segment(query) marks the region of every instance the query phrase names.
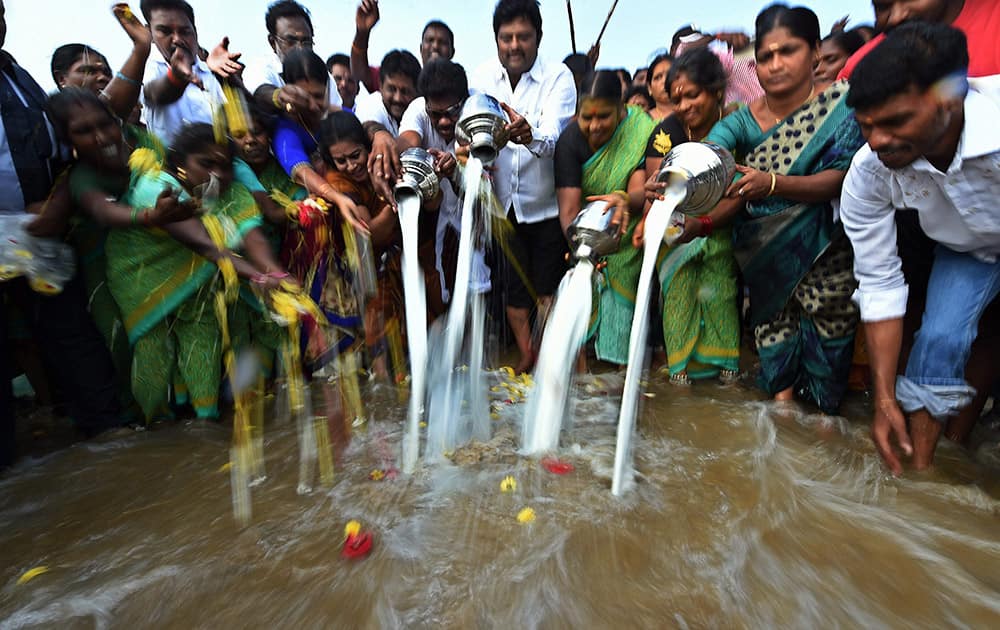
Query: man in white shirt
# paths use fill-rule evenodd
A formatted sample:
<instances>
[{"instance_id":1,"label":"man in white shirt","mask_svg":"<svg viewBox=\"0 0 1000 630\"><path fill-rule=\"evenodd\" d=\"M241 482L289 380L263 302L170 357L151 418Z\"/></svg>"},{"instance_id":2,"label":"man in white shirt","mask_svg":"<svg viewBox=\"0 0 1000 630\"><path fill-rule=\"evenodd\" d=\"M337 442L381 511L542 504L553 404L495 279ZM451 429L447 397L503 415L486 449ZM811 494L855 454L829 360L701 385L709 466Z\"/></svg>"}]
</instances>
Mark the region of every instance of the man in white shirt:
<instances>
[{"instance_id":1,"label":"man in white shirt","mask_svg":"<svg viewBox=\"0 0 1000 630\"><path fill-rule=\"evenodd\" d=\"M529 371L535 361L531 342L530 310L537 305L541 324L565 270L566 242L559 223L555 192L553 159L556 141L575 113L576 91L572 73L564 64L550 64L537 57L542 33L542 21L537 2L533 0L499 0L494 12L493 23L497 47L497 57L480 66L471 77L471 88L491 95L500 100L510 119L510 141L495 161L494 184L497 196L516 229L508 244L516 265L501 256L501 286L507 306L507 315L521 355L517 371ZM521 281L520 272L524 272L528 282Z\"/></svg>"},{"instance_id":2,"label":"man in white shirt","mask_svg":"<svg viewBox=\"0 0 1000 630\"><path fill-rule=\"evenodd\" d=\"M417 83L421 69L420 64L413 54L402 50L393 50L386 54L381 63L380 90L357 100L355 110L356 117L363 122L373 121L382 125L396 137L399 133L399 124L407 108L417 95Z\"/></svg>"},{"instance_id":3,"label":"man in white shirt","mask_svg":"<svg viewBox=\"0 0 1000 630\"><path fill-rule=\"evenodd\" d=\"M399 148L404 150L411 147L420 147L426 149L435 156L441 179L441 197L435 239L435 261L441 285L441 296L444 303L450 299L449 285L454 281L453 257L461 227L461 218L458 193L460 184L455 173L454 146L456 125L463 105L468 95L468 82L463 66L440 57L425 63L417 85L422 96L414 100L407 109L400 124ZM485 263L483 250L478 246L473 254L470 288L474 293L487 293L491 287L489 267Z\"/></svg>"},{"instance_id":4,"label":"man in white shirt","mask_svg":"<svg viewBox=\"0 0 1000 630\"><path fill-rule=\"evenodd\" d=\"M243 77L244 84L255 96L255 100L268 112L276 113L285 109L286 105L290 104L294 107L308 108L307 97L298 87L286 85L282 75L284 58L287 53L297 48L312 50L314 45L314 33L312 21L307 9L293 0L279 0L270 4L265 15L265 23L268 33L268 43L274 53L266 62L248 67ZM342 106L341 96L337 90L331 89L329 93L330 104L338 108Z\"/></svg>"},{"instance_id":5,"label":"man in white shirt","mask_svg":"<svg viewBox=\"0 0 1000 630\"><path fill-rule=\"evenodd\" d=\"M984 312L1000 291L1000 131L1000 103L968 87L965 72L969 62L964 34L948 26L913 23L894 29L854 70L848 104L855 108L868 144L857 153L844 183L840 213L855 252L855 272L860 284L855 296L865 328L876 396L873 437L881 456L895 475L903 469L889 441L892 433L917 470L930 466L942 426L970 402L977 391L965 381L965 367ZM897 251L895 211L905 209L917 212L922 230L937 243L923 318L903 375L896 377L908 290ZM901 409L910 415L909 433Z\"/></svg>"},{"instance_id":6,"label":"man in white shirt","mask_svg":"<svg viewBox=\"0 0 1000 630\"><path fill-rule=\"evenodd\" d=\"M221 105L224 99L220 83L207 63L200 60L197 53L200 49L191 6L183 0L143 0L140 6L161 56L152 55L147 65L142 98L144 120L149 130L157 136L168 146L183 125L189 123L212 123L214 109ZM238 56L223 52L225 59L215 70L225 75L236 74L241 68L236 62ZM224 49L229 43L225 39L217 50Z\"/></svg>"}]
</instances>

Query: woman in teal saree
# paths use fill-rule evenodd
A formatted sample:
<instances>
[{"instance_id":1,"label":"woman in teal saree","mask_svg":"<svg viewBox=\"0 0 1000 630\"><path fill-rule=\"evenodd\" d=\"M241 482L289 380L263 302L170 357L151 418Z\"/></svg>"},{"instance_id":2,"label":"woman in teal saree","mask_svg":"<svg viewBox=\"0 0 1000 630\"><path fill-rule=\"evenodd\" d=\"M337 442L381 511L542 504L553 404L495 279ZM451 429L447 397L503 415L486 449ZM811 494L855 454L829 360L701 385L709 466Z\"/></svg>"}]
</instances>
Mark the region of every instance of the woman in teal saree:
<instances>
[{"instance_id":1,"label":"woman in teal saree","mask_svg":"<svg viewBox=\"0 0 1000 630\"><path fill-rule=\"evenodd\" d=\"M734 253L750 293L750 321L761 363L760 385L777 400L791 400L796 394L815 403L824 412L835 413L845 392L858 313L851 299L855 286L852 249L835 217L833 204L854 154L864 142L852 111L845 105L847 86L839 82L829 86L815 85L811 68L818 52L819 24L813 11L775 4L758 15L756 43L757 71L766 96L720 121L706 139L746 158L724 201L710 215L710 220L725 220L743 210L734 223Z\"/></svg>"}]
</instances>

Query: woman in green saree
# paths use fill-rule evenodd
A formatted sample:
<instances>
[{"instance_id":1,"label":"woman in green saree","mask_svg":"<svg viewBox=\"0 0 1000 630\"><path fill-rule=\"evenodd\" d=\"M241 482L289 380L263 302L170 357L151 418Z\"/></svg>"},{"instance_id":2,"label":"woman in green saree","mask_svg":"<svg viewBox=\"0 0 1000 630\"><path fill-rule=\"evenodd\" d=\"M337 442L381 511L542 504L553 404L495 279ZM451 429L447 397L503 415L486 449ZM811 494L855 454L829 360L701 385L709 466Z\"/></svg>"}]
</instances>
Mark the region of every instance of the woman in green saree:
<instances>
[{"instance_id":1,"label":"woman in green saree","mask_svg":"<svg viewBox=\"0 0 1000 630\"><path fill-rule=\"evenodd\" d=\"M555 153L555 181L560 219L564 232L586 202L604 200L615 213L612 223L619 226L621 245L619 251L605 258L590 336L595 338L595 350L599 360L621 365L626 363L642 253L632 245L631 233L638 221L630 219L633 210L637 218L644 201L644 172L641 168L646 141L655 123L639 108L623 105L621 82L615 72L599 71L583 81L576 121L565 129L557 143Z\"/></svg>"},{"instance_id":2,"label":"woman in green saree","mask_svg":"<svg viewBox=\"0 0 1000 630\"><path fill-rule=\"evenodd\" d=\"M705 139L746 158L725 198L703 221L687 220L684 239L700 234L714 224L725 224L744 209L734 224L734 252L750 294L750 318L761 363L760 385L777 400L791 400L797 395L813 402L824 412L835 413L845 393L858 314L851 299L855 286L852 249L834 215L833 200L838 199L844 177L855 151L864 143L852 111L845 105L846 84L817 85L812 77L820 40L818 19L810 9L775 4L757 16L755 44L758 76L766 95L722 120Z\"/></svg>"},{"instance_id":3,"label":"woman in green saree","mask_svg":"<svg viewBox=\"0 0 1000 630\"><path fill-rule=\"evenodd\" d=\"M230 268L241 277L251 279L266 290L277 286L286 274L271 254L269 245L259 229L261 217L250 191L233 181L232 148L228 142L217 144L211 124L192 124L181 129L167 153L165 171L134 172L124 202L132 208L133 227L111 231L107 244L109 288L122 311L124 324L133 347L134 361L132 380L133 394L148 418L168 414L169 390L173 384L176 403L190 402L198 417L214 419L218 416L218 393L221 380L222 341L213 301L215 291L230 286L231 280L219 276ZM180 203L192 200L199 206L200 217L178 223L166 232L147 223L145 210L167 191L176 192ZM238 247L246 252L249 262L231 253Z\"/></svg>"},{"instance_id":4,"label":"woman in green saree","mask_svg":"<svg viewBox=\"0 0 1000 630\"><path fill-rule=\"evenodd\" d=\"M685 385L696 379L720 377L725 381L736 379L739 366L740 321L737 306L737 271L732 252L732 232L730 228L719 228L705 238L671 246L661 246L657 264L661 288L663 337L671 383ZM664 157L675 145L704 138L725 113L723 100L726 88L726 73L717 56L705 48L696 48L686 52L676 59L667 76L666 89L674 104L675 112L656 126L650 136L646 149L645 174L656 199L665 185L654 182ZM633 243L637 249L643 244L644 219L634 232Z\"/></svg>"}]
</instances>

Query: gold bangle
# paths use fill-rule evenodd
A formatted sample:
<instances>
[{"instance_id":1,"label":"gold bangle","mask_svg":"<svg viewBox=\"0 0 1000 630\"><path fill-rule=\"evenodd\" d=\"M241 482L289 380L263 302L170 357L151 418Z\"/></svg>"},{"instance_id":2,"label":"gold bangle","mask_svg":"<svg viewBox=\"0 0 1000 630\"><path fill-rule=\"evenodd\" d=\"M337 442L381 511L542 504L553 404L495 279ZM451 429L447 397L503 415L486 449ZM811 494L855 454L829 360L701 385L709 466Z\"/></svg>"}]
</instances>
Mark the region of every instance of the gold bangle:
<instances>
[{"instance_id":1,"label":"gold bangle","mask_svg":"<svg viewBox=\"0 0 1000 630\"><path fill-rule=\"evenodd\" d=\"M281 110L281 104L279 98L280 88L276 88L272 93L272 97L271 99L275 108Z\"/></svg>"},{"instance_id":2,"label":"gold bangle","mask_svg":"<svg viewBox=\"0 0 1000 630\"><path fill-rule=\"evenodd\" d=\"M770 173L771 177L771 184L770 189L767 194L768 197L772 195L774 192L776 185L776 174L774 173Z\"/></svg>"},{"instance_id":3,"label":"gold bangle","mask_svg":"<svg viewBox=\"0 0 1000 630\"><path fill-rule=\"evenodd\" d=\"M626 204L630 204L630 198L627 192L623 190L616 190L611 193L613 195L619 196Z\"/></svg>"}]
</instances>

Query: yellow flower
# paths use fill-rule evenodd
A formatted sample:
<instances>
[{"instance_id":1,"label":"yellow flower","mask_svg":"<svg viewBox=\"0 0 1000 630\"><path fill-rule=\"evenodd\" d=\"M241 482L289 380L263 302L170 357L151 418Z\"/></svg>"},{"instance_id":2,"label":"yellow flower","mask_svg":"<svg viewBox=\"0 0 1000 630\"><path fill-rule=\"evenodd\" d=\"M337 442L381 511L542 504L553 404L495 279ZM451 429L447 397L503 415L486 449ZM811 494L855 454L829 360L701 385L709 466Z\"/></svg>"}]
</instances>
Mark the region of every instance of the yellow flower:
<instances>
[{"instance_id":1,"label":"yellow flower","mask_svg":"<svg viewBox=\"0 0 1000 630\"><path fill-rule=\"evenodd\" d=\"M376 481L380 481L385 477L385 473L382 470L376 469L371 472L369 476L371 480Z\"/></svg>"},{"instance_id":2,"label":"yellow flower","mask_svg":"<svg viewBox=\"0 0 1000 630\"><path fill-rule=\"evenodd\" d=\"M350 538L358 535L361 531L361 523L355 520L352 520L347 523L345 527L345 538Z\"/></svg>"},{"instance_id":3,"label":"yellow flower","mask_svg":"<svg viewBox=\"0 0 1000 630\"><path fill-rule=\"evenodd\" d=\"M507 476L501 481L500 488L501 492L505 493L509 493L515 491L517 486L516 479L512 476Z\"/></svg>"},{"instance_id":4,"label":"yellow flower","mask_svg":"<svg viewBox=\"0 0 1000 630\"><path fill-rule=\"evenodd\" d=\"M529 507L524 508L518 513L517 518L518 522L522 524L527 524L532 522L536 520L536 515L533 509Z\"/></svg>"}]
</instances>

